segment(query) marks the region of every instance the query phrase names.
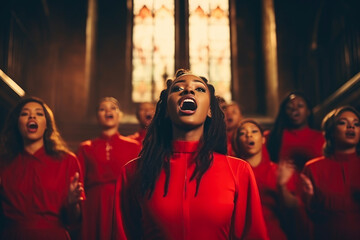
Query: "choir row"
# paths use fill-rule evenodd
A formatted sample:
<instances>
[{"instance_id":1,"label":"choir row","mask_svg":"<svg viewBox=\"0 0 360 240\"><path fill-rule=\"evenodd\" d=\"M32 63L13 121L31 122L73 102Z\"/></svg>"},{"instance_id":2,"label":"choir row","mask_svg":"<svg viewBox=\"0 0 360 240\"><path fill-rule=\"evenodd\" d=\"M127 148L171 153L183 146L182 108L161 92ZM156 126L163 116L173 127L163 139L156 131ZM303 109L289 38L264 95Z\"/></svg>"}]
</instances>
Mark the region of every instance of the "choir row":
<instances>
[{"instance_id":1,"label":"choir row","mask_svg":"<svg viewBox=\"0 0 360 240\"><path fill-rule=\"evenodd\" d=\"M141 103L136 112L141 127L137 133L126 137L119 134L118 127L122 114L117 100L108 96L101 100L97 109L97 118L103 134L97 138L81 143L76 155L68 150L57 129L52 112L42 100L34 97L22 99L9 115L1 136L0 175L0 239L271 239L360 239L360 163L359 152L360 135L359 114L354 108L347 106L334 109L323 119L322 132L312 129L312 108L304 95L298 92L291 93L283 101L272 129L264 131L257 121L244 117L238 104L225 102L215 95L215 89L205 78L180 69L162 92L156 107L151 103Z\"/></svg>"}]
</instances>

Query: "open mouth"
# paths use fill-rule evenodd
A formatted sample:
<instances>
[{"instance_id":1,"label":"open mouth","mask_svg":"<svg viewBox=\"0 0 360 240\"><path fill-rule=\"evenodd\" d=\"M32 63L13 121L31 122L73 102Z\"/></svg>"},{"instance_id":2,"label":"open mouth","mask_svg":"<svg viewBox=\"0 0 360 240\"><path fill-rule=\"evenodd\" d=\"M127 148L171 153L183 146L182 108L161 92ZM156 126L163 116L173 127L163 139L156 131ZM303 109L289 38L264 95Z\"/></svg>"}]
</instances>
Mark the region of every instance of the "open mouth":
<instances>
[{"instance_id":1,"label":"open mouth","mask_svg":"<svg viewBox=\"0 0 360 240\"><path fill-rule=\"evenodd\" d=\"M180 110L181 112L186 114L190 114L194 113L197 108L197 106L196 101L192 98L185 98L180 101Z\"/></svg>"},{"instance_id":2,"label":"open mouth","mask_svg":"<svg viewBox=\"0 0 360 240\"><path fill-rule=\"evenodd\" d=\"M152 115L146 115L145 118L147 120L152 120Z\"/></svg>"},{"instance_id":3,"label":"open mouth","mask_svg":"<svg viewBox=\"0 0 360 240\"><path fill-rule=\"evenodd\" d=\"M105 119L113 119L115 117L111 114L107 115L105 115Z\"/></svg>"},{"instance_id":4,"label":"open mouth","mask_svg":"<svg viewBox=\"0 0 360 240\"><path fill-rule=\"evenodd\" d=\"M291 117L293 118L297 118L301 115L300 114L299 112L295 112L291 114Z\"/></svg>"},{"instance_id":5,"label":"open mouth","mask_svg":"<svg viewBox=\"0 0 360 240\"><path fill-rule=\"evenodd\" d=\"M255 142L253 141L249 141L248 144L250 146L254 146L255 144Z\"/></svg>"},{"instance_id":6,"label":"open mouth","mask_svg":"<svg viewBox=\"0 0 360 240\"><path fill-rule=\"evenodd\" d=\"M226 121L227 122L230 124L234 121L233 120L232 118L227 118Z\"/></svg>"},{"instance_id":7,"label":"open mouth","mask_svg":"<svg viewBox=\"0 0 360 240\"><path fill-rule=\"evenodd\" d=\"M36 132L38 128L38 124L35 122L30 122L27 124L27 128L29 132Z\"/></svg>"},{"instance_id":8,"label":"open mouth","mask_svg":"<svg viewBox=\"0 0 360 240\"><path fill-rule=\"evenodd\" d=\"M353 131L348 131L345 133L346 137L350 138L354 138L355 136L355 132Z\"/></svg>"}]
</instances>

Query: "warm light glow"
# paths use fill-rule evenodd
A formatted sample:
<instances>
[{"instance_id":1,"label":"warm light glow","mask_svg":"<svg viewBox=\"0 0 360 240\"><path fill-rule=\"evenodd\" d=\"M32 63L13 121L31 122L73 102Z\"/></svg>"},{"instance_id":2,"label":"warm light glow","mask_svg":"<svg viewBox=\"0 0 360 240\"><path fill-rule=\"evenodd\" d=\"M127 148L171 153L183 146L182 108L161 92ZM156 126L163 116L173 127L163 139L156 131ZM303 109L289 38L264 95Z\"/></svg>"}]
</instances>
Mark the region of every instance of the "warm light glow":
<instances>
[{"instance_id":1,"label":"warm light glow","mask_svg":"<svg viewBox=\"0 0 360 240\"><path fill-rule=\"evenodd\" d=\"M133 34L132 83L133 87L132 98L134 102L151 101L156 101L158 98L162 89L164 89L166 77L173 76L174 72L175 44L174 7L174 2L167 0L138 0L134 2L133 8L134 18Z\"/></svg>"},{"instance_id":2,"label":"warm light glow","mask_svg":"<svg viewBox=\"0 0 360 240\"><path fill-rule=\"evenodd\" d=\"M230 101L231 99L231 64L230 41L229 10L228 0L189 0L189 43L190 69L195 73L207 77L211 84L213 84L216 90L216 94L222 96L225 100Z\"/></svg>"},{"instance_id":3,"label":"warm light glow","mask_svg":"<svg viewBox=\"0 0 360 240\"><path fill-rule=\"evenodd\" d=\"M23 97L25 95L25 91L17 84L7 75L0 69L0 78L14 91L21 97Z\"/></svg>"}]
</instances>

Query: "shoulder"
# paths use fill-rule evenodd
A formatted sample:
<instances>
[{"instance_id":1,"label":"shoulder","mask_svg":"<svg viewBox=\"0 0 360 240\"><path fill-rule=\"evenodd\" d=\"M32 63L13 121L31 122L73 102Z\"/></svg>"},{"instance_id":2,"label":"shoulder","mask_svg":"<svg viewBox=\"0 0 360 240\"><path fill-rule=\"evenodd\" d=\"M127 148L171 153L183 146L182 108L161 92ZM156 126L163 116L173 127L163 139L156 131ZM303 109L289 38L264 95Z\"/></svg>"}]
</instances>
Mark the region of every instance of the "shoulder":
<instances>
[{"instance_id":1,"label":"shoulder","mask_svg":"<svg viewBox=\"0 0 360 240\"><path fill-rule=\"evenodd\" d=\"M81 142L79 148L86 148L91 147L94 143L95 142L98 140L96 139L92 140L88 140Z\"/></svg>"},{"instance_id":2,"label":"shoulder","mask_svg":"<svg viewBox=\"0 0 360 240\"><path fill-rule=\"evenodd\" d=\"M323 156L316 158L312 159L307 162L306 161L305 168L315 168L319 166L320 166L325 163L327 158L324 156Z\"/></svg>"},{"instance_id":3,"label":"shoulder","mask_svg":"<svg viewBox=\"0 0 360 240\"><path fill-rule=\"evenodd\" d=\"M242 159L231 156L221 154L217 153L214 153L214 160L217 161L222 161L226 162L226 163L234 174L244 173L249 172L251 172L251 167L249 164L249 163Z\"/></svg>"},{"instance_id":4,"label":"shoulder","mask_svg":"<svg viewBox=\"0 0 360 240\"><path fill-rule=\"evenodd\" d=\"M136 139L140 136L139 132L136 132L136 133L126 136L128 138L132 139Z\"/></svg>"},{"instance_id":5,"label":"shoulder","mask_svg":"<svg viewBox=\"0 0 360 240\"><path fill-rule=\"evenodd\" d=\"M61 159L67 161L72 162L77 162L78 160L77 156L72 152L70 151L66 151L68 152L64 152L61 158L63 158Z\"/></svg>"},{"instance_id":6,"label":"shoulder","mask_svg":"<svg viewBox=\"0 0 360 240\"><path fill-rule=\"evenodd\" d=\"M138 141L135 140L129 137L124 136L120 135L119 134L119 139L122 143L126 145L139 147L141 146Z\"/></svg>"}]
</instances>

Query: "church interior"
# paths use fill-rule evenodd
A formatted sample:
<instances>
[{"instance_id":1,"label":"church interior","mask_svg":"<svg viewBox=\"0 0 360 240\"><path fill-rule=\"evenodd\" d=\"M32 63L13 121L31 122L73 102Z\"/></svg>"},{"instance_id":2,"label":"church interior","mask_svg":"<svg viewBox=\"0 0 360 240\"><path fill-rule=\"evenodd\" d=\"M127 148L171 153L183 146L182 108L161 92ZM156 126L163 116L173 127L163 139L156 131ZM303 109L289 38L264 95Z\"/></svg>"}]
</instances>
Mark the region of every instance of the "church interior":
<instances>
[{"instance_id":1,"label":"church interior","mask_svg":"<svg viewBox=\"0 0 360 240\"><path fill-rule=\"evenodd\" d=\"M115 0L31 0L1 0L0 17L0 128L2 128L7 114L22 96L36 96L44 100L54 112L56 121L63 137L74 152L80 142L97 136L99 132L95 111L98 102L102 97L111 96L119 100L124 115L120 127L120 134L127 135L135 132L138 126L135 116L137 100L134 100L136 85L134 70L136 66L135 39L136 17L145 19L147 12L149 20L158 16L155 1ZM200 5L195 8L207 16L216 13L227 18L229 33L229 51L227 65L229 72L229 80L227 100L237 102L241 107L244 115L256 119L268 128L272 125L281 101L288 92L296 90L304 93L312 102L317 128L326 113L338 106L351 105L360 111L360 23L358 16L360 1L354 0L305 0L301 1L287 0L227 0L225 10L215 4L208 14L201 9L202 1L192 1ZM191 57L191 26L195 12L190 10L190 1L174 0L171 8L161 8L171 13L172 19L173 35L163 36L162 44L167 45L166 39L172 39L171 46L167 51L172 54L171 64L166 68L161 67L161 74L156 78L162 78L164 83L178 67L193 70L194 61ZM152 93L149 101L156 101L156 91L152 88L155 76L150 76L147 85ZM141 38L155 41L151 31L144 31ZM157 67L154 61L148 70L153 73ZM150 53L156 51L157 47L151 46ZM140 3L140 11L134 11ZM152 10L147 4L155 6ZM168 23L164 19L161 24Z\"/></svg>"}]
</instances>

